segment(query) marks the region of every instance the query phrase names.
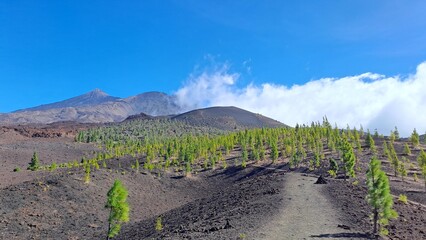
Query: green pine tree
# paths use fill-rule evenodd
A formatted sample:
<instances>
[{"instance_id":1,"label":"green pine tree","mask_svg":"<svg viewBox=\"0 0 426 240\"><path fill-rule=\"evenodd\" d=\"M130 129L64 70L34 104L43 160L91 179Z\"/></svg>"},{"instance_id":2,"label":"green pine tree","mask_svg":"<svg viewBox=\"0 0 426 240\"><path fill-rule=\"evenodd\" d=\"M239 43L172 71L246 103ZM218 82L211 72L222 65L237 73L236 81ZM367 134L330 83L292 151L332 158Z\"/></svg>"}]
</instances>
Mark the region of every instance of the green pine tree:
<instances>
[{"instance_id":1,"label":"green pine tree","mask_svg":"<svg viewBox=\"0 0 426 240\"><path fill-rule=\"evenodd\" d=\"M399 164L398 171L401 176L402 180L403 183L404 181L404 177L406 177L408 175L405 163L407 161L404 156L402 160Z\"/></svg>"},{"instance_id":2,"label":"green pine tree","mask_svg":"<svg viewBox=\"0 0 426 240\"><path fill-rule=\"evenodd\" d=\"M393 130L395 137L396 138L394 139L399 140L400 137L399 132L397 127L395 125L394 132Z\"/></svg>"},{"instance_id":3,"label":"green pine tree","mask_svg":"<svg viewBox=\"0 0 426 240\"><path fill-rule=\"evenodd\" d=\"M39 169L40 169L40 164L38 156L39 155L35 152L34 152L28 167L27 170L35 171Z\"/></svg>"},{"instance_id":4,"label":"green pine tree","mask_svg":"<svg viewBox=\"0 0 426 240\"><path fill-rule=\"evenodd\" d=\"M347 176L351 177L355 177L355 173L354 168L356 161L355 155L353 151L352 145L345 139L343 139L341 145L342 157L343 167L345 178L345 180Z\"/></svg>"},{"instance_id":5,"label":"green pine tree","mask_svg":"<svg viewBox=\"0 0 426 240\"><path fill-rule=\"evenodd\" d=\"M391 131L390 134L389 139L391 143L395 143L394 142L396 138L394 131Z\"/></svg>"},{"instance_id":6,"label":"green pine tree","mask_svg":"<svg viewBox=\"0 0 426 240\"><path fill-rule=\"evenodd\" d=\"M87 162L85 162L84 165L85 174L84 179L84 183L86 184L90 183L90 175L91 171L90 164Z\"/></svg>"},{"instance_id":7,"label":"green pine tree","mask_svg":"<svg viewBox=\"0 0 426 240\"><path fill-rule=\"evenodd\" d=\"M247 166L248 156L248 151L244 148L242 151L242 158L241 167L245 168Z\"/></svg>"},{"instance_id":8,"label":"green pine tree","mask_svg":"<svg viewBox=\"0 0 426 240\"><path fill-rule=\"evenodd\" d=\"M271 152L270 156L273 163L276 163L274 162L278 159L279 153L277 143L274 141L271 145Z\"/></svg>"},{"instance_id":9,"label":"green pine tree","mask_svg":"<svg viewBox=\"0 0 426 240\"><path fill-rule=\"evenodd\" d=\"M135 171L138 172L139 172L140 168L140 165L138 159L136 159L135 162Z\"/></svg>"},{"instance_id":10,"label":"green pine tree","mask_svg":"<svg viewBox=\"0 0 426 240\"><path fill-rule=\"evenodd\" d=\"M107 202L105 207L110 209L108 221L109 222L107 240L116 236L119 232L121 228L122 223L129 222L129 213L130 209L127 200L128 192L121 182L121 181L116 179L112 187L107 194Z\"/></svg>"},{"instance_id":11,"label":"green pine tree","mask_svg":"<svg viewBox=\"0 0 426 240\"><path fill-rule=\"evenodd\" d=\"M417 129L414 129L411 135L410 140L414 148L418 146L419 144L419 135L416 130Z\"/></svg>"},{"instance_id":12,"label":"green pine tree","mask_svg":"<svg viewBox=\"0 0 426 240\"><path fill-rule=\"evenodd\" d=\"M424 179L425 189L426 192L426 154L422 149L417 159L419 167L421 171L421 173Z\"/></svg>"},{"instance_id":13,"label":"green pine tree","mask_svg":"<svg viewBox=\"0 0 426 240\"><path fill-rule=\"evenodd\" d=\"M373 138L369 132L368 131L366 139L367 145L370 149L371 153L375 155L377 154L377 149L375 145L375 142Z\"/></svg>"},{"instance_id":14,"label":"green pine tree","mask_svg":"<svg viewBox=\"0 0 426 240\"><path fill-rule=\"evenodd\" d=\"M411 155L411 151L408 144L406 142L404 146L403 154L408 156Z\"/></svg>"},{"instance_id":15,"label":"green pine tree","mask_svg":"<svg viewBox=\"0 0 426 240\"><path fill-rule=\"evenodd\" d=\"M156 220L155 226L155 230L158 232L161 232L163 229L162 219L161 217L157 217Z\"/></svg>"},{"instance_id":16,"label":"green pine tree","mask_svg":"<svg viewBox=\"0 0 426 240\"><path fill-rule=\"evenodd\" d=\"M191 164L188 160L185 164L185 176L190 176L192 171Z\"/></svg>"},{"instance_id":17,"label":"green pine tree","mask_svg":"<svg viewBox=\"0 0 426 240\"><path fill-rule=\"evenodd\" d=\"M382 146L383 150L383 154L384 156L388 156L390 154L387 143L385 142L387 141L383 141L383 148ZM392 143L391 141L390 144Z\"/></svg>"},{"instance_id":18,"label":"green pine tree","mask_svg":"<svg viewBox=\"0 0 426 240\"><path fill-rule=\"evenodd\" d=\"M395 178L398 174L398 170L400 162L396 152L393 144L391 142L389 145L389 150L388 159L391 163L392 166L394 170L394 172Z\"/></svg>"},{"instance_id":19,"label":"green pine tree","mask_svg":"<svg viewBox=\"0 0 426 240\"><path fill-rule=\"evenodd\" d=\"M375 129L374 134L374 138L377 139L379 138L379 134L377 129Z\"/></svg>"},{"instance_id":20,"label":"green pine tree","mask_svg":"<svg viewBox=\"0 0 426 240\"><path fill-rule=\"evenodd\" d=\"M373 234L377 234L379 229L381 235L387 235L388 231L384 228L388 223L389 219L393 218L397 218L398 214L392 209L393 201L392 197L390 193L389 181L387 176L381 169L381 164L379 160L375 157L373 157L370 162L368 171L367 172L367 181L368 191L367 200L370 205L372 209L373 227Z\"/></svg>"}]
</instances>

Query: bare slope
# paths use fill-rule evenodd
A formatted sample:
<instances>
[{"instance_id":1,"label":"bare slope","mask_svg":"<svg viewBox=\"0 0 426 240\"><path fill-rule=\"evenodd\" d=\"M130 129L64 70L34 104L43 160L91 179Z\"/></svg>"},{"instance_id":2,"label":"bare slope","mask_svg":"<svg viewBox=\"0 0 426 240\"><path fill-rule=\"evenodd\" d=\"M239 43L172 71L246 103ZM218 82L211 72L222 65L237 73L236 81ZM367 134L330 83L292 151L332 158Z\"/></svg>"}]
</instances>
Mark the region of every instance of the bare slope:
<instances>
[{"instance_id":1,"label":"bare slope","mask_svg":"<svg viewBox=\"0 0 426 240\"><path fill-rule=\"evenodd\" d=\"M166 94L158 92L149 92L130 97L124 99L110 96L98 89L93 91L70 99L54 103L43 105L6 114L0 114L0 125L28 124L31 123L42 123L44 124L63 121L73 121L87 123L93 123L116 122L122 121L132 115L143 113L154 116L176 114L180 112L180 108L175 102L175 98Z\"/></svg>"},{"instance_id":2,"label":"bare slope","mask_svg":"<svg viewBox=\"0 0 426 240\"><path fill-rule=\"evenodd\" d=\"M79 96L75 97L65 100L53 103L47 104L42 105L30 108L19 110L15 112L34 111L40 111L54 109L73 107L90 106L96 105L117 100L120 98L111 96L99 89L96 89L92 91Z\"/></svg>"},{"instance_id":3,"label":"bare slope","mask_svg":"<svg viewBox=\"0 0 426 240\"><path fill-rule=\"evenodd\" d=\"M235 107L209 107L211 108L200 109L181 114L171 118L171 119L182 121L184 121L193 125L204 126L208 126L213 127L224 130L235 130L248 128L277 127L286 127L286 125L280 122L264 116L259 114L257 114Z\"/></svg>"}]
</instances>

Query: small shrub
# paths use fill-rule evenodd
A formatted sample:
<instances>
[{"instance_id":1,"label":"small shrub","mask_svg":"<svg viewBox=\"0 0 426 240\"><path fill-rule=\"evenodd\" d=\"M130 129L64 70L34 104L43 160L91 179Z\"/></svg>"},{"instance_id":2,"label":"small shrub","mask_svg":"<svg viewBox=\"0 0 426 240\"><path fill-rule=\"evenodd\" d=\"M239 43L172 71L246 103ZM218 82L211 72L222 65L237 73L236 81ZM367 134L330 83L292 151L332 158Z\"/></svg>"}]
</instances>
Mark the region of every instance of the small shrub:
<instances>
[{"instance_id":1,"label":"small shrub","mask_svg":"<svg viewBox=\"0 0 426 240\"><path fill-rule=\"evenodd\" d=\"M413 177L414 182L417 182L418 181L418 177L416 173L415 174L414 172Z\"/></svg>"},{"instance_id":2,"label":"small shrub","mask_svg":"<svg viewBox=\"0 0 426 240\"><path fill-rule=\"evenodd\" d=\"M143 167L144 169L149 171L152 172L155 166L153 163L145 162Z\"/></svg>"},{"instance_id":3,"label":"small shrub","mask_svg":"<svg viewBox=\"0 0 426 240\"><path fill-rule=\"evenodd\" d=\"M407 196L403 194L400 194L398 198L398 202L402 203L407 204L408 202Z\"/></svg>"},{"instance_id":4,"label":"small shrub","mask_svg":"<svg viewBox=\"0 0 426 240\"><path fill-rule=\"evenodd\" d=\"M185 176L189 176L190 175L192 170L190 162L186 162L185 169Z\"/></svg>"},{"instance_id":5,"label":"small shrub","mask_svg":"<svg viewBox=\"0 0 426 240\"><path fill-rule=\"evenodd\" d=\"M134 168L136 171L137 172L139 172L140 166L139 161L136 159L135 163Z\"/></svg>"},{"instance_id":6,"label":"small shrub","mask_svg":"<svg viewBox=\"0 0 426 240\"><path fill-rule=\"evenodd\" d=\"M171 161L168 159L166 159L164 166L164 170L168 170L169 169L171 165ZM207 169L206 165L206 161L204 161L205 163L205 169Z\"/></svg>"},{"instance_id":7,"label":"small shrub","mask_svg":"<svg viewBox=\"0 0 426 240\"><path fill-rule=\"evenodd\" d=\"M243 168L246 168L247 164L247 163L244 159L241 164L242 169Z\"/></svg>"},{"instance_id":8,"label":"small shrub","mask_svg":"<svg viewBox=\"0 0 426 240\"><path fill-rule=\"evenodd\" d=\"M335 178L337 175L335 171L333 170L328 170L328 172L332 178Z\"/></svg>"},{"instance_id":9,"label":"small shrub","mask_svg":"<svg viewBox=\"0 0 426 240\"><path fill-rule=\"evenodd\" d=\"M20 172L22 170L18 167L17 166L14 170L13 168L13 172Z\"/></svg>"},{"instance_id":10,"label":"small shrub","mask_svg":"<svg viewBox=\"0 0 426 240\"><path fill-rule=\"evenodd\" d=\"M57 164L54 162L50 165L49 170L52 171L57 169Z\"/></svg>"},{"instance_id":11,"label":"small shrub","mask_svg":"<svg viewBox=\"0 0 426 240\"><path fill-rule=\"evenodd\" d=\"M157 217L155 226L155 230L158 232L162 231L163 230L162 219L161 217Z\"/></svg>"},{"instance_id":12,"label":"small shrub","mask_svg":"<svg viewBox=\"0 0 426 240\"><path fill-rule=\"evenodd\" d=\"M222 168L225 169L226 169L228 165L227 164L227 163L224 159L222 162Z\"/></svg>"},{"instance_id":13,"label":"small shrub","mask_svg":"<svg viewBox=\"0 0 426 240\"><path fill-rule=\"evenodd\" d=\"M74 160L72 164L73 167L75 168L79 167L79 164L77 160Z\"/></svg>"},{"instance_id":14,"label":"small shrub","mask_svg":"<svg viewBox=\"0 0 426 240\"><path fill-rule=\"evenodd\" d=\"M89 164L85 164L84 168L85 170L84 183L87 184L90 182L90 173L91 171L90 166Z\"/></svg>"},{"instance_id":15,"label":"small shrub","mask_svg":"<svg viewBox=\"0 0 426 240\"><path fill-rule=\"evenodd\" d=\"M238 238L241 239L245 239L246 238L246 234L242 233L240 233Z\"/></svg>"}]
</instances>

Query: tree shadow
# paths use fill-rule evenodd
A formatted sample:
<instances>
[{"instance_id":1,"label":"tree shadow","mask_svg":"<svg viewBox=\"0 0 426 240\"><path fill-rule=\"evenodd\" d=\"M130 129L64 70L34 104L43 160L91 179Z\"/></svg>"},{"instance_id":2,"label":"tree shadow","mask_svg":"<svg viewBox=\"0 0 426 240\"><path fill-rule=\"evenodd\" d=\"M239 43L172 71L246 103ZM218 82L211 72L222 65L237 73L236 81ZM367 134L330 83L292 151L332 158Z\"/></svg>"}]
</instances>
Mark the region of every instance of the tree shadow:
<instances>
[{"instance_id":1,"label":"tree shadow","mask_svg":"<svg viewBox=\"0 0 426 240\"><path fill-rule=\"evenodd\" d=\"M235 178L235 181L241 181L248 178L264 175L274 172L278 169L279 170L283 170L287 171L289 168L287 163L286 163L279 165L274 165L271 163L265 163L264 165L258 166L252 166L253 163L249 163L246 168L240 167L242 166L230 166L225 169L218 172L209 176L209 178L211 178L223 175L227 179L231 178Z\"/></svg>"},{"instance_id":2,"label":"tree shadow","mask_svg":"<svg viewBox=\"0 0 426 240\"><path fill-rule=\"evenodd\" d=\"M350 238L369 239L373 239L370 234L364 233L354 233L342 232L342 233L324 234L315 235L311 235L310 237L315 238Z\"/></svg>"},{"instance_id":3,"label":"tree shadow","mask_svg":"<svg viewBox=\"0 0 426 240\"><path fill-rule=\"evenodd\" d=\"M181 179L185 177L182 175L178 175L180 176L172 176L169 178L174 179Z\"/></svg>"}]
</instances>

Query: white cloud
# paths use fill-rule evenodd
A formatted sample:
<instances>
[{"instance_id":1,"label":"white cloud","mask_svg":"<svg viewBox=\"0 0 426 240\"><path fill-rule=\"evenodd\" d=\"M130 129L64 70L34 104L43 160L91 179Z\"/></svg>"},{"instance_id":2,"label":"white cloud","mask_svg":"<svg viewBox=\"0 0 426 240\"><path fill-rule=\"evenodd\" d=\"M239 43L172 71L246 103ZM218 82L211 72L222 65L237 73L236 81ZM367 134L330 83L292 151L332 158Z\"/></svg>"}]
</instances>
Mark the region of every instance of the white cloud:
<instances>
[{"instance_id":1,"label":"white cloud","mask_svg":"<svg viewBox=\"0 0 426 240\"><path fill-rule=\"evenodd\" d=\"M196 75L191 75L187 83L175 93L180 103L187 110L196 108L214 106L235 106L271 117L289 125L293 126L297 123L308 123L320 120L326 115L331 122L335 122L343 128L347 124L358 127L361 123L365 128L376 129L387 135L396 125L403 136L408 136L415 127L419 132L424 133L426 129L426 62L419 64L416 73L404 78L398 76L390 77L372 73L365 73L360 75L341 78L327 78L311 81L302 85L287 86L268 83L257 85L250 84L242 88L237 88L236 84L240 75L231 72L226 64L212 72L206 72Z\"/></svg>"}]
</instances>

